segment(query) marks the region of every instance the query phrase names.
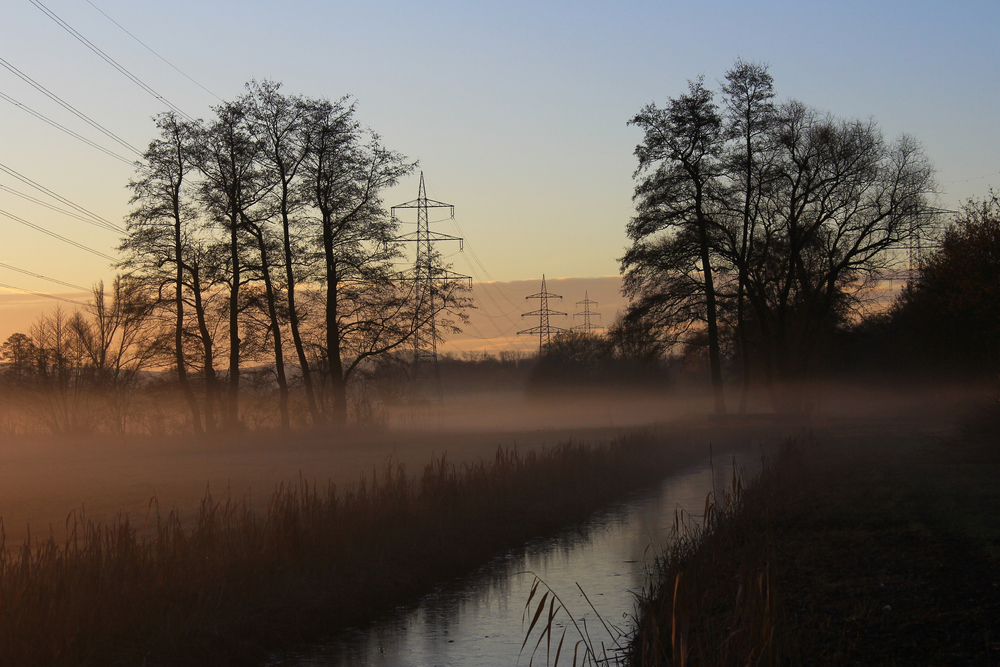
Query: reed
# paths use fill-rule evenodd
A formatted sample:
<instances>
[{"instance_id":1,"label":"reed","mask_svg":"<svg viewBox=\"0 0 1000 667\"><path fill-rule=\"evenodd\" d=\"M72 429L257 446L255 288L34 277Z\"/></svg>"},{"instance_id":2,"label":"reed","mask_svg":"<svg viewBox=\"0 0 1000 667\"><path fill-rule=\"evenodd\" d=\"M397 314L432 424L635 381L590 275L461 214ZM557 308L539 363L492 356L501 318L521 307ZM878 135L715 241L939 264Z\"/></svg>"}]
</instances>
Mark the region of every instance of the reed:
<instances>
[{"instance_id":1,"label":"reed","mask_svg":"<svg viewBox=\"0 0 1000 667\"><path fill-rule=\"evenodd\" d=\"M278 485L263 508L255 509L248 498L205 495L192 525L183 525L176 510L162 513L154 497L143 520L123 515L108 523L93 522L81 511L68 515L64 536L29 537L21 546L7 547L0 520L0 665L256 664L276 648L320 637L342 626L363 623L396 605L415 598L436 583L479 566L497 552L584 518L606 503L697 458L700 453L682 445L667 446L655 432L633 432L612 442L589 446L571 441L542 452L498 448L492 460L457 466L441 455L414 476L393 462L348 488L317 484L301 476L297 483Z\"/></svg>"},{"instance_id":2,"label":"reed","mask_svg":"<svg viewBox=\"0 0 1000 667\"><path fill-rule=\"evenodd\" d=\"M784 621L775 571L776 556L771 513L781 502L782 479L798 470L801 441L793 438L764 466L757 477L748 482L735 466L729 488L708 494L702 523L680 513L675 515L674 538L658 561L648 589L637 598L636 626L625 663L647 667L671 665L784 665L796 652L791 634L778 631Z\"/></svg>"}]
</instances>

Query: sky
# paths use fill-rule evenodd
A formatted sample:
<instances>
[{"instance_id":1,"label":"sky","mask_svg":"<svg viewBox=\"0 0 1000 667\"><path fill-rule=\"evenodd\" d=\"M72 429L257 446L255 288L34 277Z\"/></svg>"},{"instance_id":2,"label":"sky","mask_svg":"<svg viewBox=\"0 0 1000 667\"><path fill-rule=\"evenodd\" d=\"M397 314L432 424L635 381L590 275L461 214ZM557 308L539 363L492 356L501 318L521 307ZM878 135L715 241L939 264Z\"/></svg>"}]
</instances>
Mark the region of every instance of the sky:
<instances>
[{"instance_id":1,"label":"sky","mask_svg":"<svg viewBox=\"0 0 1000 667\"><path fill-rule=\"evenodd\" d=\"M618 260L627 245L625 226L632 213L633 151L642 134L626 122L647 103L663 104L700 74L714 87L737 58L768 64L779 99L794 98L843 118L874 118L890 139L906 132L920 141L937 170L940 206L951 209L1000 185L1000 54L995 46L1000 6L995 0L956 2L669 1L647 2L387 2L178 0L168 3L97 0L4 0L0 32L0 58L139 151L155 136L152 116L166 108L161 97L193 117L210 118L212 106L239 96L250 79L281 81L286 93L335 99L349 94L357 103L357 117L381 136L386 146L419 161L430 197L456 205L456 218L432 225L439 232L465 237L465 249L442 247L455 269L479 282L476 317L487 346L531 345L515 331L536 325L519 315L538 306L524 297L538 291L542 274L574 290L559 309L571 313L588 288L596 291L605 324L624 302L617 293ZM79 290L15 271L10 266L84 288L115 275L110 260L29 227L8 214L112 257L121 233L85 224L11 192L67 207L6 171L13 171L119 227L128 212L132 153L34 88L5 66L0 70L0 277L0 284L81 300ZM0 288L0 340L59 302ZM45 7L155 92L154 96L101 59L39 8ZM416 198L418 174L383 195L387 206ZM14 101L127 159L118 160L50 126Z\"/></svg>"}]
</instances>

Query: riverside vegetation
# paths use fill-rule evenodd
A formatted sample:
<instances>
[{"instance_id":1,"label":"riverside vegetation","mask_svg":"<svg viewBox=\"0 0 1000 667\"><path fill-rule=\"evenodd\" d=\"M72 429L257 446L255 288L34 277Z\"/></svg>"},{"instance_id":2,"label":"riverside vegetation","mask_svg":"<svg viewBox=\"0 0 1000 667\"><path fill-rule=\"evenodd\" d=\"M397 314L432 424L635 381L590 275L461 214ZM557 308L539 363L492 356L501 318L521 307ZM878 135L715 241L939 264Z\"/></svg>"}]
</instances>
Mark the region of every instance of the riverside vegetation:
<instances>
[{"instance_id":1,"label":"riverside vegetation","mask_svg":"<svg viewBox=\"0 0 1000 667\"><path fill-rule=\"evenodd\" d=\"M387 464L384 470L346 490L301 479L297 485L279 486L261 510L247 498L205 496L193 525L183 526L176 511L162 512L153 498L146 517L123 516L101 525L76 512L68 516L65 537L30 538L19 547L7 547L0 532L0 664L13 665L256 664L277 648L323 636L339 627L362 623L422 594L436 583L476 567L495 554L555 528L581 520L607 502L705 455L688 440L650 431L634 431L602 444L565 443L541 452L498 449L493 460L456 466L443 456L431 461L419 475L411 475L400 465Z\"/></svg>"},{"instance_id":2,"label":"riverside vegetation","mask_svg":"<svg viewBox=\"0 0 1000 667\"><path fill-rule=\"evenodd\" d=\"M925 415L831 424L812 437L790 441L755 481L745 486L737 477L730 492L708 502L705 525L685 532L664 554L649 590L638 600L637 625L626 659L632 665L774 665L778 664L885 665L892 664L993 665L1000 654L1000 493L995 482L1000 466L997 445L1000 413L994 405L957 429L947 422L929 423Z\"/></svg>"}]
</instances>

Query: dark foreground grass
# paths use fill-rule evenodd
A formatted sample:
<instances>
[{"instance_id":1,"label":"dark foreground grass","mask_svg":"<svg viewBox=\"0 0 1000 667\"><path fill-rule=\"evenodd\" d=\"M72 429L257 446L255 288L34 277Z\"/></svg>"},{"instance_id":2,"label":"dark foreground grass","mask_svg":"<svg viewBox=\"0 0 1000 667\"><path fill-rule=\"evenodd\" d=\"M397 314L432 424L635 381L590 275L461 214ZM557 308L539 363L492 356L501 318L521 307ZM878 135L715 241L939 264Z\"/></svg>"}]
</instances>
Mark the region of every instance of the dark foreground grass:
<instances>
[{"instance_id":1,"label":"dark foreground grass","mask_svg":"<svg viewBox=\"0 0 1000 667\"><path fill-rule=\"evenodd\" d=\"M67 522L65 537L34 538L18 548L7 547L0 536L0 665L92 665L257 664L275 649L319 638L341 626L361 624L427 591L434 584L477 567L497 552L586 517L604 504L705 456L684 437L670 445L653 432L635 432L601 445L564 444L538 454L498 449L493 460L457 467L441 456L416 475L409 475L401 466L393 465L348 490L307 482L277 488L265 508L255 509L247 499L205 497L194 525L182 526L175 511L162 514L153 500L146 518L123 517L102 526L74 513Z\"/></svg>"},{"instance_id":2,"label":"dark foreground grass","mask_svg":"<svg viewBox=\"0 0 1000 667\"><path fill-rule=\"evenodd\" d=\"M809 439L793 442L766 468L760 480L717 501L706 529L691 531L666 554L650 594L640 601L638 628L631 644L630 663L637 665L1000 665L1000 452L998 430L984 429L982 418L965 431L930 423L915 414L902 421L890 419L834 424Z\"/></svg>"},{"instance_id":3,"label":"dark foreground grass","mask_svg":"<svg viewBox=\"0 0 1000 667\"><path fill-rule=\"evenodd\" d=\"M791 439L764 465L760 474L748 483L735 469L730 487L708 495L702 522L688 521L679 514L675 523L675 539L659 559L649 587L637 601L636 627L624 662L635 665L748 665L781 663L780 657L791 653L783 635L775 631L782 624L778 578L774 570L775 544L771 515L787 476L800 474L802 440Z\"/></svg>"}]
</instances>

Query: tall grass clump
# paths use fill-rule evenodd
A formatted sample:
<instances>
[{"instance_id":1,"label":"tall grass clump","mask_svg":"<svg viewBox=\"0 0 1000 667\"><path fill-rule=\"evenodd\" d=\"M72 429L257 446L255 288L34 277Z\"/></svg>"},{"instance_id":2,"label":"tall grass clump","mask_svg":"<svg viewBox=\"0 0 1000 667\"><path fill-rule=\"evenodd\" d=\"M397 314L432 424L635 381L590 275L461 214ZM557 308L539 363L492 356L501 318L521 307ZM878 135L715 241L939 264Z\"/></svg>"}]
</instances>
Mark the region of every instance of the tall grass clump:
<instances>
[{"instance_id":1,"label":"tall grass clump","mask_svg":"<svg viewBox=\"0 0 1000 667\"><path fill-rule=\"evenodd\" d=\"M364 622L430 589L435 583L476 567L499 551L578 520L625 492L693 461L700 455L690 447L668 446L653 433L635 433L601 445L563 444L542 452L498 449L492 460L456 466L441 455L415 476L393 462L345 490L300 478L297 483L278 485L263 507L255 508L249 498L204 496L192 525L183 525L176 510L162 513L154 498L145 517L120 516L108 523L93 522L81 512L70 514L60 539L52 529L45 538L29 537L21 546L7 547L0 522L0 665L83 665L252 664L262 662L270 651L299 641L317 639L339 627Z\"/></svg>"},{"instance_id":2,"label":"tall grass clump","mask_svg":"<svg viewBox=\"0 0 1000 667\"><path fill-rule=\"evenodd\" d=\"M780 632L783 620L776 569L775 542L770 517L781 497L783 477L798 473L801 442L792 438L762 469L759 475L749 483L734 469L730 488L711 493L706 499L703 523L694 522L679 513L675 516L674 539L658 561L648 589L637 599L636 626L627 657L628 664L646 667L697 665L766 665L787 664L798 653L789 634Z\"/></svg>"}]
</instances>

